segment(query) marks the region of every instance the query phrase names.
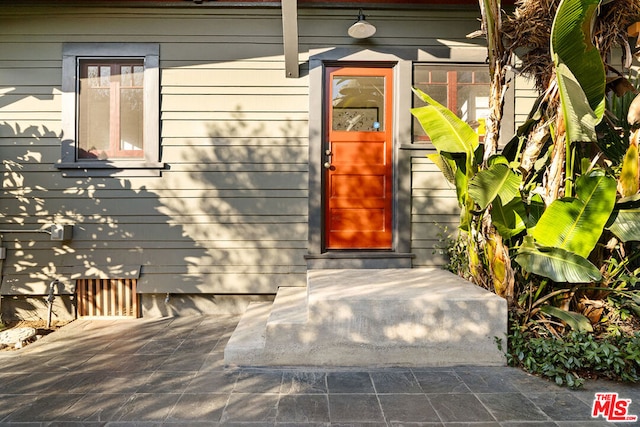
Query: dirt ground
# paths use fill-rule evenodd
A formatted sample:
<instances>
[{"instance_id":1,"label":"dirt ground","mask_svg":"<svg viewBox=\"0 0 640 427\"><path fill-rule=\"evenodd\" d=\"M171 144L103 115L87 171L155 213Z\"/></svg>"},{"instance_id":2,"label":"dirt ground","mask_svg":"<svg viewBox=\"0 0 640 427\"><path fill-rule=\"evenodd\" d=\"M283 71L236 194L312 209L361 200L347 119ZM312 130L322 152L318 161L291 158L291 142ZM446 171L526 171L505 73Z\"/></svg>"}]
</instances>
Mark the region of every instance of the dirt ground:
<instances>
[{"instance_id":1,"label":"dirt ground","mask_svg":"<svg viewBox=\"0 0 640 427\"><path fill-rule=\"evenodd\" d=\"M46 320L20 320L18 321L9 321L5 322L3 327L0 325L0 331L5 331L13 328L30 327L36 329L36 336L24 342L25 346L55 331L71 321L52 321L50 326L48 328ZM0 351L12 351L17 350L14 346L8 345L0 345Z\"/></svg>"}]
</instances>

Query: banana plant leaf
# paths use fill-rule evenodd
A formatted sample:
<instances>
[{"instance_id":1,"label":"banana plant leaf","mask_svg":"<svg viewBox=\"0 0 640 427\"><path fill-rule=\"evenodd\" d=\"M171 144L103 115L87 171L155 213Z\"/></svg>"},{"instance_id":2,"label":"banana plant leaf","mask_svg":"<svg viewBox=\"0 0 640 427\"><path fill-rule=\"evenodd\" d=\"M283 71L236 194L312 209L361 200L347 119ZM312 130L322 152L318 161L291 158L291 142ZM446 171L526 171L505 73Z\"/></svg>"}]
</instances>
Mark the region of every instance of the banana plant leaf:
<instances>
[{"instance_id":1,"label":"banana plant leaf","mask_svg":"<svg viewBox=\"0 0 640 427\"><path fill-rule=\"evenodd\" d=\"M523 178L504 164L497 163L490 166L489 169L479 171L470 182L469 189L469 194L473 199L483 210L498 197L506 202L510 201L519 194L519 189Z\"/></svg>"},{"instance_id":2,"label":"banana plant leaf","mask_svg":"<svg viewBox=\"0 0 640 427\"><path fill-rule=\"evenodd\" d=\"M567 198L555 200L545 211L534 228L530 229L530 233L541 246L559 248L586 258L594 248L607 223L615 205L616 189L616 181L599 170L593 170L589 174L581 176L576 180L576 198Z\"/></svg>"},{"instance_id":3,"label":"banana plant leaf","mask_svg":"<svg viewBox=\"0 0 640 427\"><path fill-rule=\"evenodd\" d=\"M522 244L518 250L515 260L525 271L545 277L557 282L580 283L588 283L601 280L602 276L598 268L585 258L574 253L558 248L540 247L536 245L530 236L526 236Z\"/></svg>"},{"instance_id":4,"label":"banana plant leaf","mask_svg":"<svg viewBox=\"0 0 640 427\"><path fill-rule=\"evenodd\" d=\"M505 156L501 155L494 155L490 156L487 162L488 166L491 166L495 165L500 164L508 166L510 165L510 162Z\"/></svg>"},{"instance_id":5,"label":"banana plant leaf","mask_svg":"<svg viewBox=\"0 0 640 427\"><path fill-rule=\"evenodd\" d=\"M569 141L574 142L578 141L593 142L597 141L596 125L601 121L604 110L597 112L592 109L584 92L579 82L567 66L560 62L556 67L556 71L563 113L565 119L566 133Z\"/></svg>"},{"instance_id":6,"label":"banana plant leaf","mask_svg":"<svg viewBox=\"0 0 640 427\"><path fill-rule=\"evenodd\" d=\"M640 194L636 194L631 196L618 199L616 203L616 208L621 210L628 209L640 208Z\"/></svg>"},{"instance_id":7,"label":"banana plant leaf","mask_svg":"<svg viewBox=\"0 0 640 427\"><path fill-rule=\"evenodd\" d=\"M411 109L411 112L418 120L430 138L434 146L439 152L454 153L465 153L468 163L474 159L475 151L479 144L479 137L470 126L459 118L452 112L440 104L421 90L414 88L414 93L428 105Z\"/></svg>"},{"instance_id":8,"label":"banana plant leaf","mask_svg":"<svg viewBox=\"0 0 640 427\"><path fill-rule=\"evenodd\" d=\"M555 317L563 321L567 324L574 330L580 332L593 332L593 328L588 318L580 313L563 310L557 307L549 305L543 305L540 309L542 312L550 316Z\"/></svg>"},{"instance_id":9,"label":"banana plant leaf","mask_svg":"<svg viewBox=\"0 0 640 427\"><path fill-rule=\"evenodd\" d=\"M565 94L572 93L573 89L567 88L566 79L569 75L574 77L577 84L581 89L590 107L600 119L604 113L606 77L604 64L598 50L592 41L595 16L601 0L562 0L558 7L551 30L551 53L556 65L564 64L570 73L565 73L564 68L558 73L558 83L565 86ZM565 115L568 129L570 119L582 119L578 114ZM563 105L563 108L567 107L575 111L575 106Z\"/></svg>"},{"instance_id":10,"label":"banana plant leaf","mask_svg":"<svg viewBox=\"0 0 640 427\"><path fill-rule=\"evenodd\" d=\"M608 121L603 120L596 126L596 131L599 136L598 140L595 143L598 149L603 152L604 156L611 161L613 165L617 165L621 164L625 155L628 145L628 139L624 138L614 127L612 127Z\"/></svg>"},{"instance_id":11,"label":"banana plant leaf","mask_svg":"<svg viewBox=\"0 0 640 427\"><path fill-rule=\"evenodd\" d=\"M491 215L492 221L498 232L504 239L509 239L525 230L526 228L523 218L526 217L526 213L524 204L520 198L518 197L512 199L509 203L503 205L502 202L493 204L491 210Z\"/></svg>"},{"instance_id":12,"label":"banana plant leaf","mask_svg":"<svg viewBox=\"0 0 640 427\"><path fill-rule=\"evenodd\" d=\"M534 228L537 224L539 220L542 216L545 210L545 204L540 194L533 194L530 199L527 210L528 214L522 219L526 219L526 224L527 228Z\"/></svg>"},{"instance_id":13,"label":"banana plant leaf","mask_svg":"<svg viewBox=\"0 0 640 427\"><path fill-rule=\"evenodd\" d=\"M445 157L439 153L434 153L426 155L440 170L447 181L452 184L455 184L455 176L457 167L454 161Z\"/></svg>"},{"instance_id":14,"label":"banana plant leaf","mask_svg":"<svg viewBox=\"0 0 640 427\"><path fill-rule=\"evenodd\" d=\"M466 175L461 167L457 167L455 175L455 183L457 196L460 207L468 207L468 210L472 210L474 205L468 193L468 187L469 177Z\"/></svg>"},{"instance_id":15,"label":"banana plant leaf","mask_svg":"<svg viewBox=\"0 0 640 427\"><path fill-rule=\"evenodd\" d=\"M638 142L633 139L632 138L622 163L622 169L618 181L618 190L623 197L629 197L638 193L640 177L639 169L638 150Z\"/></svg>"},{"instance_id":16,"label":"banana plant leaf","mask_svg":"<svg viewBox=\"0 0 640 427\"><path fill-rule=\"evenodd\" d=\"M612 215L612 223L606 228L610 231L623 242L636 241L640 241L640 208L633 209L615 210Z\"/></svg>"}]
</instances>

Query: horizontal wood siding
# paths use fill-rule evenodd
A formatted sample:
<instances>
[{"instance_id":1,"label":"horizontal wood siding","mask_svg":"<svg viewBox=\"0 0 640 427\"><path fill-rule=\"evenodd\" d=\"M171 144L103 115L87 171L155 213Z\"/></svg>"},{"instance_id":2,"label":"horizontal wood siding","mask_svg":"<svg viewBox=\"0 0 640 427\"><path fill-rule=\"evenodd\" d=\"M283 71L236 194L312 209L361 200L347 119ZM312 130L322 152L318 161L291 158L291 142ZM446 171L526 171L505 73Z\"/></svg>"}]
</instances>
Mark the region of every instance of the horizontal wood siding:
<instances>
[{"instance_id":1,"label":"horizontal wood siding","mask_svg":"<svg viewBox=\"0 0 640 427\"><path fill-rule=\"evenodd\" d=\"M63 272L72 277L90 276L118 265L141 264L138 293L274 293L278 286L304 285L307 231L308 163L308 80L284 78L280 10L212 11L204 14L188 10L96 9L56 9L3 10L0 42L0 150L4 162L0 212L3 228L37 229L56 220L75 224L73 241L61 244L49 241L47 234L6 234L2 237L10 255L4 266L5 280L34 283ZM63 42L97 42L160 42L161 83L162 160L170 166L159 178L64 178L52 165L60 158L61 114L61 55Z\"/></svg>"},{"instance_id":2,"label":"horizontal wood siding","mask_svg":"<svg viewBox=\"0 0 640 427\"><path fill-rule=\"evenodd\" d=\"M515 118L516 128L526 121L539 95L535 87L533 80L519 76L514 81L515 94L517 101L515 105Z\"/></svg>"},{"instance_id":3,"label":"horizontal wood siding","mask_svg":"<svg viewBox=\"0 0 640 427\"><path fill-rule=\"evenodd\" d=\"M96 277L96 271L108 272L120 265L142 265L136 289L140 293L274 293L278 286L304 286L306 282L308 199L308 51L320 48L360 48L364 44L346 36L346 30L355 18L354 9L300 9L299 18L301 78L285 79L282 39L282 19L278 8L223 9L136 9L3 7L0 20L0 154L3 162L0 198L0 228L34 230L56 222L75 224L72 242L51 242L47 234L3 234L2 239L9 252L3 268L6 281L41 285L64 272L73 278ZM151 42L160 44L162 161L169 165L159 178L66 178L53 166L60 159L62 48L64 42ZM478 27L476 12L371 10L366 17L378 27L374 49L405 48L432 53L446 61L447 49L482 43L466 39L466 34ZM442 264L442 258L431 254L439 239L434 224L450 224L455 199L427 159L413 158L412 242L417 266Z\"/></svg>"},{"instance_id":4,"label":"horizontal wood siding","mask_svg":"<svg viewBox=\"0 0 640 427\"><path fill-rule=\"evenodd\" d=\"M411 165L412 177L412 231L411 236L413 252L417 255L413 263L414 267L426 267L441 266L447 263L444 250L446 246L447 236L454 235L458 225L459 211L454 187L448 183L438 168L428 159L424 156L412 157Z\"/></svg>"}]
</instances>

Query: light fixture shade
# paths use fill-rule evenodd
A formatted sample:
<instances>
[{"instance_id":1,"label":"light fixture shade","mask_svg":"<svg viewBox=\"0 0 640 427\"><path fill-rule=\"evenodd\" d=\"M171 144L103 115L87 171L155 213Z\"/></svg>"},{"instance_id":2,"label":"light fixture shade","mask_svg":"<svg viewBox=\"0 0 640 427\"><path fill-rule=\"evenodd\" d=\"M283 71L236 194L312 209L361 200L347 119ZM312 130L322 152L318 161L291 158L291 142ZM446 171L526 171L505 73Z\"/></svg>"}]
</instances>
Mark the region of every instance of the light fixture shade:
<instances>
[{"instance_id":1,"label":"light fixture shade","mask_svg":"<svg viewBox=\"0 0 640 427\"><path fill-rule=\"evenodd\" d=\"M354 38L358 39L362 39L370 37L374 35L376 31L376 27L370 23L366 21L364 14L360 11L358 16L358 20L348 29L348 35Z\"/></svg>"}]
</instances>

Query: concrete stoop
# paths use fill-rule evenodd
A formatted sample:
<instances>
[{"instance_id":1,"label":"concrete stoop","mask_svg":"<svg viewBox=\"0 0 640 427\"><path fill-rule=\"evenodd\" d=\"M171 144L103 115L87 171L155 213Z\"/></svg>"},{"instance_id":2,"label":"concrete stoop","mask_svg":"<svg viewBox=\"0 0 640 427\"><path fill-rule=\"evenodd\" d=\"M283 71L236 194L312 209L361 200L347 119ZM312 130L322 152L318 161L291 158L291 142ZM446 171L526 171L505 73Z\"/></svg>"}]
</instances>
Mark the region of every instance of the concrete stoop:
<instances>
[{"instance_id":1,"label":"concrete stoop","mask_svg":"<svg viewBox=\"0 0 640 427\"><path fill-rule=\"evenodd\" d=\"M247 366L282 366L361 367L404 366L505 365L505 357L497 348L495 337L505 339L507 331L507 306L505 300L444 270L427 268L423 269L343 270L309 270L307 287L280 287L273 303L263 302L251 303L231 337L224 351L225 364Z\"/></svg>"}]
</instances>

